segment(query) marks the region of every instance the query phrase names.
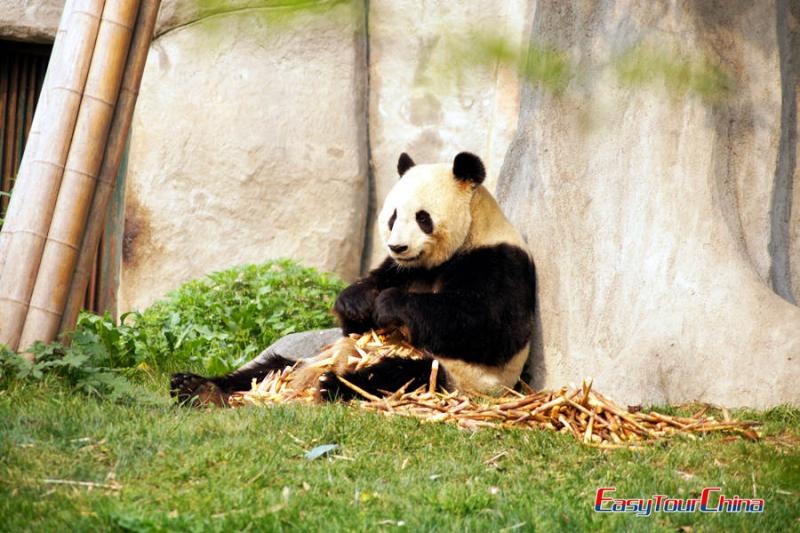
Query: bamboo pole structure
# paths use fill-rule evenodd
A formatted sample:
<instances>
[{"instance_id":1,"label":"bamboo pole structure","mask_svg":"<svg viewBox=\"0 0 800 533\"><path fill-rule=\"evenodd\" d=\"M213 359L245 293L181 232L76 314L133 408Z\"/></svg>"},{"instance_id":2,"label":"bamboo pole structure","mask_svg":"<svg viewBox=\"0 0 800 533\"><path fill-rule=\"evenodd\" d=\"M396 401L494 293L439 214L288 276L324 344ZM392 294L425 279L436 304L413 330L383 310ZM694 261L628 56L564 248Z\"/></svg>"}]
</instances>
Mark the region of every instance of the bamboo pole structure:
<instances>
[{"instance_id":1,"label":"bamboo pole structure","mask_svg":"<svg viewBox=\"0 0 800 533\"><path fill-rule=\"evenodd\" d=\"M58 62L54 65L47 96L46 116L42 116L42 135L36 142L32 158L24 168L26 174L23 179L32 182L26 185L22 200L13 202L19 204L6 245L7 253L0 280L0 342L13 349L17 349L46 241L75 127L84 87L87 77L104 4L103 0L74 0L65 37L64 49Z\"/></svg>"},{"instance_id":2,"label":"bamboo pole structure","mask_svg":"<svg viewBox=\"0 0 800 533\"><path fill-rule=\"evenodd\" d=\"M27 168L35 153L37 144L42 134L42 122L47 113L48 89L52 86L49 82L52 78L53 69L48 68L45 74L36 111L33 117L26 147L14 186L13 197L9 204L0 238L0 284L2 280L2 273L8 253L8 243L10 236L14 231L14 223L18 217L17 212L25 203L26 187L37 185L29 178L30 174ZM65 48L66 35L74 0L66 0L51 53L51 60L54 65L62 62L62 55ZM0 330L4 327L0 321Z\"/></svg>"},{"instance_id":3,"label":"bamboo pole structure","mask_svg":"<svg viewBox=\"0 0 800 533\"><path fill-rule=\"evenodd\" d=\"M109 203L115 187L131 126L134 108L139 90L161 0L143 0L137 20L129 55L103 160L94 197L92 203L88 225L82 241L78 262L60 327L61 332L74 329L93 267L92 258L102 236Z\"/></svg>"},{"instance_id":4,"label":"bamboo pole structure","mask_svg":"<svg viewBox=\"0 0 800 533\"><path fill-rule=\"evenodd\" d=\"M52 219L19 345L20 349L26 349L38 340L49 342L55 339L65 307L91 205L127 57L140 0L106 0L75 129Z\"/></svg>"}]
</instances>

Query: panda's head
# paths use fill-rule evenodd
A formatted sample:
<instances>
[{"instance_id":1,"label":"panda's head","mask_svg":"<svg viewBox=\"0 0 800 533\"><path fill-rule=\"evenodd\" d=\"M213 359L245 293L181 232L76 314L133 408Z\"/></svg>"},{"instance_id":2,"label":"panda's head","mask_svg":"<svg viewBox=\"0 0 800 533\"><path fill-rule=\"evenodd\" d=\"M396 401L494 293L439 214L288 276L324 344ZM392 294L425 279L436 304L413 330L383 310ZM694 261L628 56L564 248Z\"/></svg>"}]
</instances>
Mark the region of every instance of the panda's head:
<instances>
[{"instance_id":1,"label":"panda's head","mask_svg":"<svg viewBox=\"0 0 800 533\"><path fill-rule=\"evenodd\" d=\"M485 178L484 165L478 157L470 153L462 152L457 155L452 164L436 164L418 165L405 153L401 154L397 167L400 179L387 196L378 220L383 242L390 256L401 266L432 268L446 261L456 253L466 240L472 223L470 206L473 195Z\"/></svg>"}]
</instances>

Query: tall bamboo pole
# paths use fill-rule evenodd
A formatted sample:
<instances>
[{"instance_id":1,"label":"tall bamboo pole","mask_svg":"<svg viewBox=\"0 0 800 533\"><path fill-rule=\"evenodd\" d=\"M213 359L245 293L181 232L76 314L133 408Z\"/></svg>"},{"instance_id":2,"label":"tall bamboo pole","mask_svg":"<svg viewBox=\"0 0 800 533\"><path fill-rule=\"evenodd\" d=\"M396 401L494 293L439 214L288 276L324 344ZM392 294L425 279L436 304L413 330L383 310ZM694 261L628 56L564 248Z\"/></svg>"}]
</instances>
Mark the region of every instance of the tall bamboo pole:
<instances>
[{"instance_id":1,"label":"tall bamboo pole","mask_svg":"<svg viewBox=\"0 0 800 533\"><path fill-rule=\"evenodd\" d=\"M78 262L60 328L61 332L74 329L93 267L92 259L103 233L109 202L115 188L121 162L131 126L134 110L161 0L142 0L119 96L106 149L90 211L90 216L81 247Z\"/></svg>"},{"instance_id":2,"label":"tall bamboo pole","mask_svg":"<svg viewBox=\"0 0 800 533\"><path fill-rule=\"evenodd\" d=\"M123 74L140 0L106 0L101 20L91 64L63 177L19 345L20 349L26 349L38 340L49 342L55 339L58 332L72 280L86 224Z\"/></svg>"},{"instance_id":3,"label":"tall bamboo pole","mask_svg":"<svg viewBox=\"0 0 800 533\"><path fill-rule=\"evenodd\" d=\"M24 169L30 182L15 214L7 244L7 254L0 281L0 343L8 345L12 349L17 349L51 221L75 127L82 95L90 64L103 7L104 0L74 0L62 55L57 64L53 65L52 85L47 96L46 116L42 118L42 135L37 141L32 159Z\"/></svg>"},{"instance_id":4,"label":"tall bamboo pole","mask_svg":"<svg viewBox=\"0 0 800 533\"><path fill-rule=\"evenodd\" d=\"M55 68L47 68L36 109L31 126L23 157L14 186L13 195L8 207L2 231L0 233L0 283L2 283L2 273L8 253L8 242L18 216L16 213L25 202L26 191L29 186L37 186L31 179L27 167L32 159L38 142L42 134L42 122L47 113L48 90L51 86L52 73ZM51 53L51 65L63 63L62 55L65 49L66 35L74 0L66 0ZM2 323L0 323L0 330L4 329Z\"/></svg>"}]
</instances>

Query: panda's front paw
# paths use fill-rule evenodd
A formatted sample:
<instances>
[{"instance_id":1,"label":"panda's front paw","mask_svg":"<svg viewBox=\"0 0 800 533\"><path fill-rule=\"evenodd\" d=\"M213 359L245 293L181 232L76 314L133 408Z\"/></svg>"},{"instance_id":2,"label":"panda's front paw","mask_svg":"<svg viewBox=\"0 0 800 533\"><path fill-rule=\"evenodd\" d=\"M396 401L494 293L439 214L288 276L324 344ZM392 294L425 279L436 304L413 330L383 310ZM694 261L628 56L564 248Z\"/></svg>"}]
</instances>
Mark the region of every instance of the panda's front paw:
<instances>
[{"instance_id":1,"label":"panda's front paw","mask_svg":"<svg viewBox=\"0 0 800 533\"><path fill-rule=\"evenodd\" d=\"M378 326L386 328L402 326L404 322L403 317L406 297L406 293L397 288L390 288L381 292L376 299L373 314L373 319Z\"/></svg>"},{"instance_id":2,"label":"panda's front paw","mask_svg":"<svg viewBox=\"0 0 800 533\"><path fill-rule=\"evenodd\" d=\"M346 329L358 329L358 325L363 325L364 331L370 329L368 326L371 321L373 311L376 298L379 292L373 285L360 282L356 282L343 290L338 297L334 305L333 310Z\"/></svg>"}]
</instances>

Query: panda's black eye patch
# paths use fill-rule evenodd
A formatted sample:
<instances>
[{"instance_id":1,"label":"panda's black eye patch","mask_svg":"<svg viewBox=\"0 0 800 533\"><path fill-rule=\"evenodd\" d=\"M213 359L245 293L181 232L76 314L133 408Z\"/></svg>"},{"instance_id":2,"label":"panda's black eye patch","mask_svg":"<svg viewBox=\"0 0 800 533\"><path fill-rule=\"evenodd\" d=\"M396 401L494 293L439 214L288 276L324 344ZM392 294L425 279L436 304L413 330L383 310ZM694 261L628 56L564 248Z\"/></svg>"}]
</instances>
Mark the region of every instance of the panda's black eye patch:
<instances>
[{"instance_id":1,"label":"panda's black eye patch","mask_svg":"<svg viewBox=\"0 0 800 533\"><path fill-rule=\"evenodd\" d=\"M390 231L392 230L397 217L397 213L396 208L393 213L388 222L388 226Z\"/></svg>"},{"instance_id":2,"label":"panda's black eye patch","mask_svg":"<svg viewBox=\"0 0 800 533\"><path fill-rule=\"evenodd\" d=\"M423 232L427 234L431 234L433 230L433 222L428 212L424 210L421 210L416 213L416 220L420 228Z\"/></svg>"}]
</instances>

